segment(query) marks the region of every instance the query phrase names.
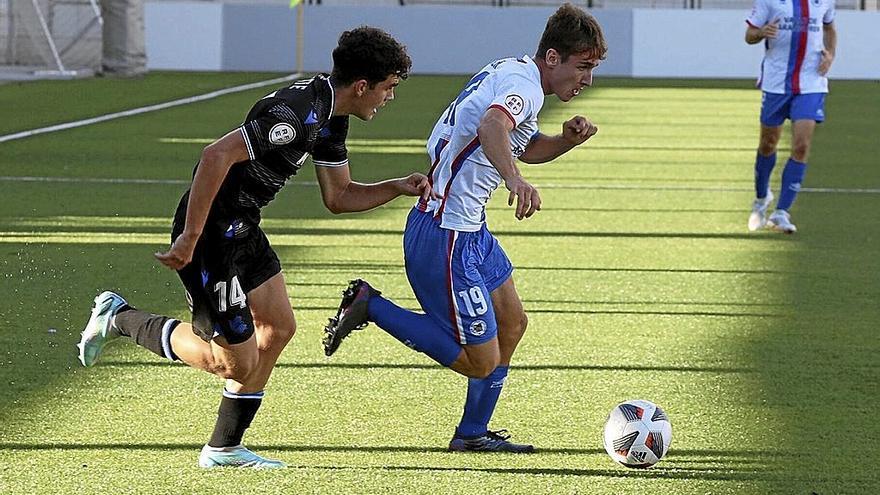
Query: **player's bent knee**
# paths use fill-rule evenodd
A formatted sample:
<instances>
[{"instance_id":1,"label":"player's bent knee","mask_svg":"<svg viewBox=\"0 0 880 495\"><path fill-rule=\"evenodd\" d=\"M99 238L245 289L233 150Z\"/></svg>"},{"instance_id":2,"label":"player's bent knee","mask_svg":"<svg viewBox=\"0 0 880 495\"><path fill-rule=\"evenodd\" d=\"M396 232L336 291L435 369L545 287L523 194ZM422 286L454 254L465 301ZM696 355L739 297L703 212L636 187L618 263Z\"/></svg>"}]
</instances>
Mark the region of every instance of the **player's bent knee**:
<instances>
[{"instance_id":1,"label":"player's bent knee","mask_svg":"<svg viewBox=\"0 0 880 495\"><path fill-rule=\"evenodd\" d=\"M296 324L292 325L284 325L271 327L269 345L272 347L280 347L282 348L287 345L296 333Z\"/></svg>"},{"instance_id":2,"label":"player's bent knee","mask_svg":"<svg viewBox=\"0 0 880 495\"><path fill-rule=\"evenodd\" d=\"M212 372L220 378L234 380L242 383L257 367L259 361L255 358L251 359L243 359L232 361L228 361L216 362L212 368Z\"/></svg>"},{"instance_id":3,"label":"player's bent knee","mask_svg":"<svg viewBox=\"0 0 880 495\"><path fill-rule=\"evenodd\" d=\"M774 139L767 139L760 142L758 150L762 156L768 156L776 152L777 148L778 140Z\"/></svg>"},{"instance_id":4,"label":"player's bent knee","mask_svg":"<svg viewBox=\"0 0 880 495\"><path fill-rule=\"evenodd\" d=\"M233 380L241 382L246 378L250 370L245 367L227 364L227 362L213 366L212 373L223 379Z\"/></svg>"},{"instance_id":5,"label":"player's bent knee","mask_svg":"<svg viewBox=\"0 0 880 495\"><path fill-rule=\"evenodd\" d=\"M275 349L280 350L284 348L291 340L294 336L296 332L296 323L286 323L278 325L262 324L256 327L259 335L258 342L258 349L263 352Z\"/></svg>"},{"instance_id":6,"label":"player's bent knee","mask_svg":"<svg viewBox=\"0 0 880 495\"><path fill-rule=\"evenodd\" d=\"M469 378L482 379L487 377L500 364L500 357L498 354L492 355L470 355L466 349L450 367L461 374Z\"/></svg>"},{"instance_id":7,"label":"player's bent knee","mask_svg":"<svg viewBox=\"0 0 880 495\"><path fill-rule=\"evenodd\" d=\"M484 379L488 377L499 365L499 361L495 361L490 363L484 363L474 370L474 374L472 378Z\"/></svg>"},{"instance_id":8,"label":"player's bent knee","mask_svg":"<svg viewBox=\"0 0 880 495\"><path fill-rule=\"evenodd\" d=\"M795 143L792 148L792 157L796 160L801 162L805 162L807 158L810 148L809 143Z\"/></svg>"},{"instance_id":9,"label":"player's bent knee","mask_svg":"<svg viewBox=\"0 0 880 495\"><path fill-rule=\"evenodd\" d=\"M466 374L471 378L483 379L489 376L497 367L500 363L500 356L496 355L492 356L488 356L482 359L471 362L470 373Z\"/></svg>"}]
</instances>

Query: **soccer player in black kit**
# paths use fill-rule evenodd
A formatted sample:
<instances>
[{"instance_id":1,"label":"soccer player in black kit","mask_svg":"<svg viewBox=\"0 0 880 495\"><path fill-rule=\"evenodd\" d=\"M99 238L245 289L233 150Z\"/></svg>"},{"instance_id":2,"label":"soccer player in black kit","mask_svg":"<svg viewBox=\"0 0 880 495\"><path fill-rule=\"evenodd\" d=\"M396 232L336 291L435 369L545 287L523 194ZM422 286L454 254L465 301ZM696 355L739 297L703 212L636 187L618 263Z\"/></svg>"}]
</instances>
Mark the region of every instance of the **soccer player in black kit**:
<instances>
[{"instance_id":1,"label":"soccer player in black kit","mask_svg":"<svg viewBox=\"0 0 880 495\"><path fill-rule=\"evenodd\" d=\"M226 379L214 431L198 458L201 467L232 466L263 468L284 467L282 462L264 458L243 447L241 440L261 404L264 389L278 357L295 332L296 325L279 261L260 227L260 213L311 154L324 204L333 213L367 211L402 195L427 197L433 194L426 176L418 173L373 184L363 184L351 181L345 144L350 114L368 122L394 95L394 88L406 77L412 63L404 47L384 31L366 26L342 33L333 54L333 73L295 82L264 97L253 106L242 125L203 149L190 189L183 195L174 218L171 249L154 257L180 275L192 313L192 324L136 309L119 295L109 291L99 294L78 346L82 365L93 366L108 342L124 335L163 358L180 361Z\"/></svg>"}]
</instances>

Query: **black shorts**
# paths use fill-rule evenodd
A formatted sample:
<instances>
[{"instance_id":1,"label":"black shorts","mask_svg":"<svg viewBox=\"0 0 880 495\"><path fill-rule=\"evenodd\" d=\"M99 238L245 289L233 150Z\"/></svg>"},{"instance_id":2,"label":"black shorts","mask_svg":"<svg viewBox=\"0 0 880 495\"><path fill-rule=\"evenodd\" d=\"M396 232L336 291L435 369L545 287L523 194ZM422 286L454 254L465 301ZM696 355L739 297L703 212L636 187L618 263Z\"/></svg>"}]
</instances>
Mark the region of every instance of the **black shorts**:
<instances>
[{"instance_id":1,"label":"black shorts","mask_svg":"<svg viewBox=\"0 0 880 495\"><path fill-rule=\"evenodd\" d=\"M247 294L281 271L281 265L266 236L259 226L237 218L221 220L211 218L207 223L202 235L198 241L191 262L178 272L186 291L186 295L192 314L193 331L207 342L218 336L223 336L229 344L243 343L254 334L253 318L247 303ZM172 243L183 230L186 211L185 199L178 209L172 231Z\"/></svg>"}]
</instances>

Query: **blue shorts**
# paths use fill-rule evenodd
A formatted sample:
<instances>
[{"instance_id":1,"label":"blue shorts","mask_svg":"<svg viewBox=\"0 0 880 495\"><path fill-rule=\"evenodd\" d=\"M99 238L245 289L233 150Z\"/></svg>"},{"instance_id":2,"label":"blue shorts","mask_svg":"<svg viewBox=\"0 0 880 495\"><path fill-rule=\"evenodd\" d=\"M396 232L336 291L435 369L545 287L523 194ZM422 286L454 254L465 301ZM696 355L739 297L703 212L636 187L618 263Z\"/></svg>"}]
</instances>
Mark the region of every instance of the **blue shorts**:
<instances>
[{"instance_id":1,"label":"blue shorts","mask_svg":"<svg viewBox=\"0 0 880 495\"><path fill-rule=\"evenodd\" d=\"M475 232L462 232L441 228L439 219L435 219L432 214L413 209L408 216L404 237L404 251L407 277L423 311L462 345L477 344L489 341L497 335L497 325L490 293L503 284L510 276L513 270L512 264L498 242L485 226Z\"/></svg>"},{"instance_id":2,"label":"blue shorts","mask_svg":"<svg viewBox=\"0 0 880 495\"><path fill-rule=\"evenodd\" d=\"M792 121L801 120L813 120L821 124L825 119L824 106L826 93L782 94L763 92L761 113L760 120L763 125L769 127L776 127L782 125L786 118Z\"/></svg>"}]
</instances>

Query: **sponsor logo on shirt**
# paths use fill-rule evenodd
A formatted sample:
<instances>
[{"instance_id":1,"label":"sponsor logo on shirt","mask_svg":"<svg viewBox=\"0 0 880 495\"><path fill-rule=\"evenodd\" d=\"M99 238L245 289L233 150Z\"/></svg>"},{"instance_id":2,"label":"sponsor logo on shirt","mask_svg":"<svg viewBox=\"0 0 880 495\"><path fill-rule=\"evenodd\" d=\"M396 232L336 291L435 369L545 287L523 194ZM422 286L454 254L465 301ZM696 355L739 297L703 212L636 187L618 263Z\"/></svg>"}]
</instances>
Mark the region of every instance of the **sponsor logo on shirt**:
<instances>
[{"instance_id":1,"label":"sponsor logo on shirt","mask_svg":"<svg viewBox=\"0 0 880 495\"><path fill-rule=\"evenodd\" d=\"M292 142L296 136L294 128L289 123L277 123L269 130L269 139L272 144L279 145L283 145Z\"/></svg>"},{"instance_id":2,"label":"sponsor logo on shirt","mask_svg":"<svg viewBox=\"0 0 880 495\"><path fill-rule=\"evenodd\" d=\"M513 115L519 115L522 111L524 107L524 102L521 96L515 94L511 94L506 97L504 103Z\"/></svg>"}]
</instances>

